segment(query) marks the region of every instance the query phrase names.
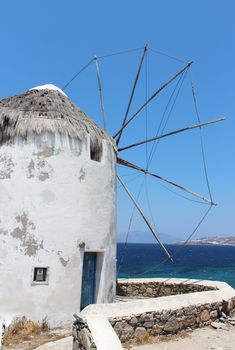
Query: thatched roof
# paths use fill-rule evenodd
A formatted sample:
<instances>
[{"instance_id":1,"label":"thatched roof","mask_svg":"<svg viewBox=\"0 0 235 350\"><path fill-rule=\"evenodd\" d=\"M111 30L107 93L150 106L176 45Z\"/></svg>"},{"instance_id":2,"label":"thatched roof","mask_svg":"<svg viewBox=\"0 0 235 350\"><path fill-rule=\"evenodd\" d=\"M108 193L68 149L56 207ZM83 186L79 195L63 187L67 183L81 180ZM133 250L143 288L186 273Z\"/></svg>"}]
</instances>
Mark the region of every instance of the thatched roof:
<instances>
[{"instance_id":1,"label":"thatched roof","mask_svg":"<svg viewBox=\"0 0 235 350\"><path fill-rule=\"evenodd\" d=\"M1 144L17 137L25 139L30 135L46 132L59 133L83 140L89 133L93 146L100 144L104 139L113 144L113 139L83 112L57 87L49 85L45 85L30 90L22 94L10 97L0 100L0 142Z\"/></svg>"}]
</instances>

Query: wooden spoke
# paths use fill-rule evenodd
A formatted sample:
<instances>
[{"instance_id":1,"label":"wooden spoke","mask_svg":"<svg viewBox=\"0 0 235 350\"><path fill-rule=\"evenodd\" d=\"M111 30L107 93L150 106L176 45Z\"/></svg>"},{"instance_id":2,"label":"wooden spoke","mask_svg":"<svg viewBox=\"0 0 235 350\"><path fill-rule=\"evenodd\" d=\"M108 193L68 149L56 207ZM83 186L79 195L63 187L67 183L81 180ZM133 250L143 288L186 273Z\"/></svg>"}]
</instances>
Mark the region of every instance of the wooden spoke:
<instances>
[{"instance_id":1,"label":"wooden spoke","mask_svg":"<svg viewBox=\"0 0 235 350\"><path fill-rule=\"evenodd\" d=\"M193 62L190 62L182 69L170 79L158 89L157 89L151 97L135 112L121 128L113 137L114 138L116 138L127 126L143 109L147 104L151 101L165 88L172 82L181 74L190 67Z\"/></svg>"},{"instance_id":2,"label":"wooden spoke","mask_svg":"<svg viewBox=\"0 0 235 350\"><path fill-rule=\"evenodd\" d=\"M221 118L214 120L199 124L192 126L187 127L165 134L149 139L138 142L122 148L119 148L118 151L121 151L134 147L150 142L164 138L170 136L190 130L204 126L222 121L226 120L224 119L226 118Z\"/></svg>"},{"instance_id":3,"label":"wooden spoke","mask_svg":"<svg viewBox=\"0 0 235 350\"><path fill-rule=\"evenodd\" d=\"M211 205L216 205L216 203L210 200L199 194L198 194L193 191L174 182L170 180L164 178L160 176L138 166L134 164L120 158L117 158L117 162L120 164L125 166L142 172L158 179L182 190L202 200L208 204Z\"/></svg>"},{"instance_id":4,"label":"wooden spoke","mask_svg":"<svg viewBox=\"0 0 235 350\"><path fill-rule=\"evenodd\" d=\"M134 83L131 93L131 94L127 108L124 119L123 118L122 128L125 125L130 108L137 84L141 70L143 63L145 55L147 51L147 44L144 48L144 50L141 59L138 69L136 77ZM117 146L119 145L120 139L122 135L123 129L118 136L117 140L116 141Z\"/></svg>"},{"instance_id":5,"label":"wooden spoke","mask_svg":"<svg viewBox=\"0 0 235 350\"><path fill-rule=\"evenodd\" d=\"M123 187L133 203L143 219L156 240L157 241L164 252L169 260L172 262L173 262L172 256L169 253L161 241L157 234L152 227L141 209L138 204L133 197L129 191L124 183L118 175L116 176Z\"/></svg>"},{"instance_id":6,"label":"wooden spoke","mask_svg":"<svg viewBox=\"0 0 235 350\"><path fill-rule=\"evenodd\" d=\"M102 115L103 122L104 128L105 131L106 129L106 118L104 108L103 96L102 91L101 81L99 69L98 60L96 56L95 59L95 63L97 76L98 86L99 90L100 100Z\"/></svg>"}]
</instances>

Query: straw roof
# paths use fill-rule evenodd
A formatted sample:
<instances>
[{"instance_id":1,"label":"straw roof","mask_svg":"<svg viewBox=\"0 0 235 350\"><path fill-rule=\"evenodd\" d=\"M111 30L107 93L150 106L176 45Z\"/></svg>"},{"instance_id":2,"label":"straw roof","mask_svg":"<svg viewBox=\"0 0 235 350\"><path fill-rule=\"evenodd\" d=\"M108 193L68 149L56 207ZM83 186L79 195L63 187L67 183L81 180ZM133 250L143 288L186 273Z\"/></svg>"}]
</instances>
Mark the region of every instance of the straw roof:
<instances>
[{"instance_id":1,"label":"straw roof","mask_svg":"<svg viewBox=\"0 0 235 350\"><path fill-rule=\"evenodd\" d=\"M89 133L91 142L94 147L101 145L103 138L110 143L114 144L114 140L102 129L83 112L57 87L50 85L38 87L25 92L25 93L0 100L0 142L1 144L17 137L25 139L30 135L46 132L59 133L83 140Z\"/></svg>"}]
</instances>

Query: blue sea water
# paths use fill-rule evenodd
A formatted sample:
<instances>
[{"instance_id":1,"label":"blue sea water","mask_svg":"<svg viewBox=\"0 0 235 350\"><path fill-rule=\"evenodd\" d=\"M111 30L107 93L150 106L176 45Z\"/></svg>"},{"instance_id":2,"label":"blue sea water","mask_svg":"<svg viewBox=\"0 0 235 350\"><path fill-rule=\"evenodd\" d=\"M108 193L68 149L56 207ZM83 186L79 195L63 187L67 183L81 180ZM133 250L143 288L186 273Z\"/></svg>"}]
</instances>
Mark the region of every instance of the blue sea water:
<instances>
[{"instance_id":1,"label":"blue sea water","mask_svg":"<svg viewBox=\"0 0 235 350\"><path fill-rule=\"evenodd\" d=\"M170 244L166 245L167 249L174 257L174 262L172 263L167 260L160 247L156 244L137 244L131 243L126 245L123 243L118 243L117 248L117 269L119 278L141 278L145 277L188 278L207 280L225 281L235 288L235 246L193 245L187 245L183 246Z\"/></svg>"}]
</instances>

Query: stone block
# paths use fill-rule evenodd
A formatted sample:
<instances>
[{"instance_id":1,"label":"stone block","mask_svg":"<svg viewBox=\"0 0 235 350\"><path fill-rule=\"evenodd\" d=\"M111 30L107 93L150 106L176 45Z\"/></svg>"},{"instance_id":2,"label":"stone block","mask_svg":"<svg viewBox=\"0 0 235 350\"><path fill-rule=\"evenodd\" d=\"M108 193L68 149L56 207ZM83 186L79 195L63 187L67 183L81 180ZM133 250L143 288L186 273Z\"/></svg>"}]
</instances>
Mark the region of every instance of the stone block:
<instances>
[{"instance_id":1,"label":"stone block","mask_svg":"<svg viewBox=\"0 0 235 350\"><path fill-rule=\"evenodd\" d=\"M166 313L166 311L162 313L160 319L162 322L166 322L170 317L170 313L168 310Z\"/></svg>"},{"instance_id":2,"label":"stone block","mask_svg":"<svg viewBox=\"0 0 235 350\"><path fill-rule=\"evenodd\" d=\"M139 321L142 323L149 321L152 321L153 319L153 315L151 314L143 313L145 314L141 314Z\"/></svg>"},{"instance_id":3,"label":"stone block","mask_svg":"<svg viewBox=\"0 0 235 350\"><path fill-rule=\"evenodd\" d=\"M176 311L176 316L178 317L182 317L184 313L183 310L184 309L181 309Z\"/></svg>"},{"instance_id":4,"label":"stone block","mask_svg":"<svg viewBox=\"0 0 235 350\"><path fill-rule=\"evenodd\" d=\"M210 314L208 310L206 309L202 311L200 317L201 321L204 322L208 321L210 318Z\"/></svg>"},{"instance_id":5,"label":"stone block","mask_svg":"<svg viewBox=\"0 0 235 350\"><path fill-rule=\"evenodd\" d=\"M120 338L121 342L125 342L129 340L133 337L134 333L134 331L133 327L132 327L129 325L127 325L123 330L123 331Z\"/></svg>"},{"instance_id":6,"label":"stone block","mask_svg":"<svg viewBox=\"0 0 235 350\"><path fill-rule=\"evenodd\" d=\"M153 292L153 289L150 287L149 286L146 290L146 293L148 296L152 296Z\"/></svg>"},{"instance_id":7,"label":"stone block","mask_svg":"<svg viewBox=\"0 0 235 350\"><path fill-rule=\"evenodd\" d=\"M229 315L231 316L229 317L235 318L235 308L231 310Z\"/></svg>"},{"instance_id":8,"label":"stone block","mask_svg":"<svg viewBox=\"0 0 235 350\"><path fill-rule=\"evenodd\" d=\"M114 330L118 336L120 338L122 334L123 330L125 327L125 326L129 325L124 321L118 321L113 328L114 328Z\"/></svg>"},{"instance_id":9,"label":"stone block","mask_svg":"<svg viewBox=\"0 0 235 350\"><path fill-rule=\"evenodd\" d=\"M181 328L182 330L182 322L178 321L177 318L173 317L171 317L166 323L163 329L164 329L165 332L174 334L178 332Z\"/></svg>"},{"instance_id":10,"label":"stone block","mask_svg":"<svg viewBox=\"0 0 235 350\"><path fill-rule=\"evenodd\" d=\"M159 335L163 330L163 326L157 325L158 324L154 325L153 326L151 331L151 335L156 336L154 335Z\"/></svg>"},{"instance_id":11,"label":"stone block","mask_svg":"<svg viewBox=\"0 0 235 350\"><path fill-rule=\"evenodd\" d=\"M165 287L164 289L164 293L162 293L166 296L168 296L172 294L172 289L169 287Z\"/></svg>"},{"instance_id":12,"label":"stone block","mask_svg":"<svg viewBox=\"0 0 235 350\"><path fill-rule=\"evenodd\" d=\"M137 337L143 337L147 335L147 332L145 328L143 327L138 327L135 329L134 336Z\"/></svg>"},{"instance_id":13,"label":"stone block","mask_svg":"<svg viewBox=\"0 0 235 350\"><path fill-rule=\"evenodd\" d=\"M227 307L228 314L233 308L233 304L234 304L232 299L231 298L228 302Z\"/></svg>"},{"instance_id":14,"label":"stone block","mask_svg":"<svg viewBox=\"0 0 235 350\"><path fill-rule=\"evenodd\" d=\"M198 313L197 309L195 308L186 308L184 312L184 313L186 316L191 315L197 315Z\"/></svg>"},{"instance_id":15,"label":"stone block","mask_svg":"<svg viewBox=\"0 0 235 350\"><path fill-rule=\"evenodd\" d=\"M119 338L121 342L125 342L129 340L133 337L134 331L133 327L126 322L117 322L114 327L114 329Z\"/></svg>"},{"instance_id":16,"label":"stone block","mask_svg":"<svg viewBox=\"0 0 235 350\"><path fill-rule=\"evenodd\" d=\"M183 325L185 328L193 326L196 322L196 317L193 315L189 316L188 316L183 319L182 320Z\"/></svg>"},{"instance_id":17,"label":"stone block","mask_svg":"<svg viewBox=\"0 0 235 350\"><path fill-rule=\"evenodd\" d=\"M210 312L210 318L212 319L216 319L218 316L218 311L216 310L214 310Z\"/></svg>"},{"instance_id":18,"label":"stone block","mask_svg":"<svg viewBox=\"0 0 235 350\"><path fill-rule=\"evenodd\" d=\"M122 320L126 321L130 321L131 320L131 316L124 316L123 315Z\"/></svg>"},{"instance_id":19,"label":"stone block","mask_svg":"<svg viewBox=\"0 0 235 350\"><path fill-rule=\"evenodd\" d=\"M148 321L143 323L143 327L148 328L152 328L154 324L154 322L152 321Z\"/></svg>"},{"instance_id":20,"label":"stone block","mask_svg":"<svg viewBox=\"0 0 235 350\"><path fill-rule=\"evenodd\" d=\"M133 326L137 324L138 322L137 318L134 316L130 319L129 324Z\"/></svg>"}]
</instances>

